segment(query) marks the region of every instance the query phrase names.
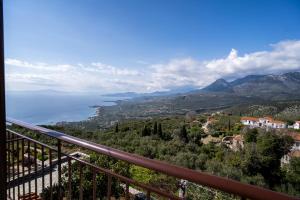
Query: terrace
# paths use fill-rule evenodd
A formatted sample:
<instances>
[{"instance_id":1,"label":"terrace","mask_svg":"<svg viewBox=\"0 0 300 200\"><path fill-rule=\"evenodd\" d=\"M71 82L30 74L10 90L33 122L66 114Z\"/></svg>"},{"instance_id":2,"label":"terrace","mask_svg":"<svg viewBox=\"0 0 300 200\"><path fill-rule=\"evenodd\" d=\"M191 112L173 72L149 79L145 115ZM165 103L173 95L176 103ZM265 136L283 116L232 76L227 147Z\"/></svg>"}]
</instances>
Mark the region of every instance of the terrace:
<instances>
[{"instance_id":1,"label":"terrace","mask_svg":"<svg viewBox=\"0 0 300 200\"><path fill-rule=\"evenodd\" d=\"M115 180L122 188L120 199L131 199L136 197L132 194L137 190L145 194L145 199L185 199L185 195L181 192L173 192L134 180L118 173L111 169L101 167L89 161L82 156L65 152L63 147L67 145L74 146L82 152L92 152L97 155L104 155L117 160L123 161L131 165L139 166L171 177L179 182L184 180L206 190L222 193L226 193L229 197L239 199L256 199L261 200L266 199L279 200L296 199L296 198L255 186L193 170L176 166L160 161L147 158L108 147L81 139L56 131L51 130L6 117L5 110L5 101L3 35L3 2L0 1L1 52L0 57L0 128L1 132L0 139L0 167L2 171L0 174L0 199L41 199L40 193L47 187L50 191L48 199L85 199L85 195L83 171L90 171L91 175L92 190L91 199L100 199L99 191L105 191L106 195L106 199L115 199L114 191L112 191L112 184ZM99 188L97 175L105 175L106 188ZM74 175L79 175L79 184L74 187L71 180ZM50 145L35 138L48 138L55 142ZM67 179L67 185L63 188L62 183L62 179ZM80 167L75 171L72 165L75 163ZM35 137L28 137L28 132L33 133ZM77 196L74 196L74 190L78 190ZM15 127L22 131L16 132Z\"/></svg>"}]
</instances>

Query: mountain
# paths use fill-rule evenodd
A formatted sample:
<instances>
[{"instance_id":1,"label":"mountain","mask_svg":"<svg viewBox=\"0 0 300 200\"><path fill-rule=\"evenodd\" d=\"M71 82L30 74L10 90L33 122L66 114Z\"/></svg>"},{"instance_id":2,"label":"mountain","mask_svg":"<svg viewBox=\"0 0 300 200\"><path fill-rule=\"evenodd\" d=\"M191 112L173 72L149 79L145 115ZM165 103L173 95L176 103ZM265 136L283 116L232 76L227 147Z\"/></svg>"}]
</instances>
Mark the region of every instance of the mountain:
<instances>
[{"instance_id":1,"label":"mountain","mask_svg":"<svg viewBox=\"0 0 300 200\"><path fill-rule=\"evenodd\" d=\"M249 96L256 97L264 99L281 100L290 99L296 99L300 98L300 72L290 72L285 74L277 75L251 75L229 82L223 79L219 79L201 90L203 92L220 92L231 93L235 94L239 96Z\"/></svg>"},{"instance_id":2,"label":"mountain","mask_svg":"<svg viewBox=\"0 0 300 200\"><path fill-rule=\"evenodd\" d=\"M230 82L223 79L219 79L203 89L197 89L183 93L176 93L172 95L162 95L169 92L163 92L151 93L155 96L141 96L123 101L118 101L116 105L103 107L102 109L94 119L98 123L110 126L110 121L114 120L143 119L148 119L151 117L177 115L183 115L190 111L194 111L198 113L217 111L225 111L239 113L243 110L247 111L254 106L258 113L267 113L268 109L272 114L274 105L279 105L275 108L283 111L283 104L292 105L293 102L296 106L300 105L300 72L292 72L279 75L250 75ZM258 105L264 105L261 107Z\"/></svg>"},{"instance_id":3,"label":"mountain","mask_svg":"<svg viewBox=\"0 0 300 200\"><path fill-rule=\"evenodd\" d=\"M232 89L231 84L224 79L219 79L217 80L208 86L203 89L202 90L202 91L213 92L232 92Z\"/></svg>"}]
</instances>

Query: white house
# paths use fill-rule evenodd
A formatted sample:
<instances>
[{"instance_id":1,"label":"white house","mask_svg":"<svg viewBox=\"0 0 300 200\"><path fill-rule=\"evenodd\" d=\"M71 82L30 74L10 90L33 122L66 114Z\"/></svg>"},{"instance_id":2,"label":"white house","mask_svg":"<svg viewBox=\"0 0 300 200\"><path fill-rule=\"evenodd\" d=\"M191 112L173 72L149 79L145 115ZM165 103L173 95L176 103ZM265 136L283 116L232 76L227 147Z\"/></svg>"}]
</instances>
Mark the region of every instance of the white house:
<instances>
[{"instance_id":1,"label":"white house","mask_svg":"<svg viewBox=\"0 0 300 200\"><path fill-rule=\"evenodd\" d=\"M294 129L300 129L300 121L296 121L293 126Z\"/></svg>"},{"instance_id":2,"label":"white house","mask_svg":"<svg viewBox=\"0 0 300 200\"><path fill-rule=\"evenodd\" d=\"M264 118L259 118L260 127L261 126L267 126L267 124L271 123L273 120L273 118L269 117L262 117Z\"/></svg>"},{"instance_id":3,"label":"white house","mask_svg":"<svg viewBox=\"0 0 300 200\"><path fill-rule=\"evenodd\" d=\"M278 121L274 120L272 121L268 123L267 122L267 127L278 129L285 128L287 127L285 122L281 121Z\"/></svg>"},{"instance_id":4,"label":"white house","mask_svg":"<svg viewBox=\"0 0 300 200\"><path fill-rule=\"evenodd\" d=\"M254 127L271 128L279 129L288 127L287 126L286 123L282 121L274 120L273 118L269 117L258 118L252 117L242 117L241 119L241 123L244 125L248 125Z\"/></svg>"},{"instance_id":5,"label":"white house","mask_svg":"<svg viewBox=\"0 0 300 200\"><path fill-rule=\"evenodd\" d=\"M287 134L289 135L294 139L294 143L289 153L285 155L281 158L281 162L282 164L286 164L289 163L290 159L293 157L300 157L300 134L298 133L291 133Z\"/></svg>"},{"instance_id":6,"label":"white house","mask_svg":"<svg viewBox=\"0 0 300 200\"><path fill-rule=\"evenodd\" d=\"M293 145L291 150L299 150L300 152L300 134L298 133L292 132L294 133L290 133L287 135L291 136L294 140L294 145Z\"/></svg>"},{"instance_id":7,"label":"white house","mask_svg":"<svg viewBox=\"0 0 300 200\"><path fill-rule=\"evenodd\" d=\"M259 122L258 118L252 117L241 117L241 120L240 120L243 125L248 125L257 127L255 126L259 126Z\"/></svg>"}]
</instances>

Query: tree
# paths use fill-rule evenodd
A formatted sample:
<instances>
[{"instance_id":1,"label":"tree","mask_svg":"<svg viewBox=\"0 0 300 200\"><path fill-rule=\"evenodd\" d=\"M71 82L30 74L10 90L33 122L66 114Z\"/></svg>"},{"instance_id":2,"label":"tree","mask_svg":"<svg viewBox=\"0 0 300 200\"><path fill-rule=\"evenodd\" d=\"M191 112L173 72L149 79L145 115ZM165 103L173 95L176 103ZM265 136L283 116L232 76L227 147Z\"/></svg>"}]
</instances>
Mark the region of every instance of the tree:
<instances>
[{"instance_id":1,"label":"tree","mask_svg":"<svg viewBox=\"0 0 300 200\"><path fill-rule=\"evenodd\" d=\"M193 127L190 129L190 133L188 135L189 141L191 141L198 145L202 144L201 143L201 139L202 135L204 135L205 134L202 128L197 127Z\"/></svg>"},{"instance_id":2,"label":"tree","mask_svg":"<svg viewBox=\"0 0 300 200\"><path fill-rule=\"evenodd\" d=\"M291 194L299 197L300 195L300 158L294 157L292 157L290 161L290 163L285 169L285 179L284 177L285 186L283 190L283 192L287 192Z\"/></svg>"},{"instance_id":3,"label":"tree","mask_svg":"<svg viewBox=\"0 0 300 200\"><path fill-rule=\"evenodd\" d=\"M279 136L274 133L267 132L267 133L260 134L257 138L257 151L259 156L261 168L260 172L265 179L267 184L268 184L271 189L275 187L274 186L280 182L280 160L290 149L293 143L293 140L288 136Z\"/></svg>"},{"instance_id":4,"label":"tree","mask_svg":"<svg viewBox=\"0 0 300 200\"><path fill-rule=\"evenodd\" d=\"M249 130L245 133L244 138L245 142L250 143L250 142L254 142L254 144L257 140L258 130L256 129L251 129Z\"/></svg>"},{"instance_id":5,"label":"tree","mask_svg":"<svg viewBox=\"0 0 300 200\"><path fill-rule=\"evenodd\" d=\"M162 126L160 122L158 125L158 134L160 138L163 138Z\"/></svg>"},{"instance_id":6,"label":"tree","mask_svg":"<svg viewBox=\"0 0 300 200\"><path fill-rule=\"evenodd\" d=\"M118 133L119 131L119 126L117 122L115 128L115 133Z\"/></svg>"},{"instance_id":7,"label":"tree","mask_svg":"<svg viewBox=\"0 0 300 200\"><path fill-rule=\"evenodd\" d=\"M157 122L154 122L153 129L153 133L155 136L158 132L158 127Z\"/></svg>"},{"instance_id":8,"label":"tree","mask_svg":"<svg viewBox=\"0 0 300 200\"><path fill-rule=\"evenodd\" d=\"M187 132L186 127L187 126L183 125L180 130L179 135L180 140L184 142L184 143L188 143L188 136Z\"/></svg>"},{"instance_id":9,"label":"tree","mask_svg":"<svg viewBox=\"0 0 300 200\"><path fill-rule=\"evenodd\" d=\"M144 125L143 129L142 127L142 136L149 136L151 134L151 130L149 129L147 125Z\"/></svg>"},{"instance_id":10,"label":"tree","mask_svg":"<svg viewBox=\"0 0 300 200\"><path fill-rule=\"evenodd\" d=\"M241 167L244 174L248 175L253 176L257 175L260 171L261 169L261 165L258 153L257 154L256 145L253 143L249 144L248 143L245 147L245 153L241 162Z\"/></svg>"}]
</instances>

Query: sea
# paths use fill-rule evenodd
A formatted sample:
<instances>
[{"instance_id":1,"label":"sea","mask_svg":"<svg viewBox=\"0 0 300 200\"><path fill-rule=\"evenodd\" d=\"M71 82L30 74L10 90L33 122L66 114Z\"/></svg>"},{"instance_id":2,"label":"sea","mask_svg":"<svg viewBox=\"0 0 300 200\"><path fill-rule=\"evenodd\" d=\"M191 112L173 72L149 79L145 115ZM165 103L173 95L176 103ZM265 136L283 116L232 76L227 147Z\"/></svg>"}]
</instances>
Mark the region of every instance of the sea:
<instances>
[{"instance_id":1,"label":"sea","mask_svg":"<svg viewBox=\"0 0 300 200\"><path fill-rule=\"evenodd\" d=\"M100 95L90 94L80 94L46 93L24 92L6 92L6 116L12 118L37 125L52 125L58 122L67 121L67 122L87 120L89 117L94 116L96 112L96 108L93 106L109 106L114 105L116 100L121 100L120 97L108 97Z\"/></svg>"}]
</instances>

